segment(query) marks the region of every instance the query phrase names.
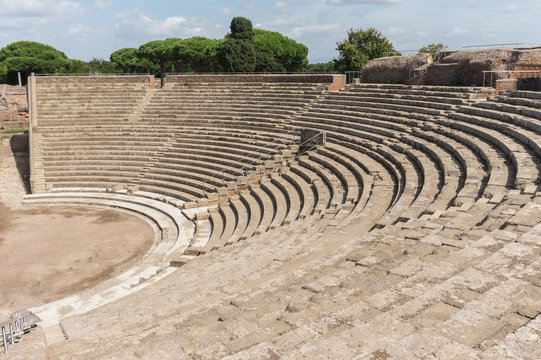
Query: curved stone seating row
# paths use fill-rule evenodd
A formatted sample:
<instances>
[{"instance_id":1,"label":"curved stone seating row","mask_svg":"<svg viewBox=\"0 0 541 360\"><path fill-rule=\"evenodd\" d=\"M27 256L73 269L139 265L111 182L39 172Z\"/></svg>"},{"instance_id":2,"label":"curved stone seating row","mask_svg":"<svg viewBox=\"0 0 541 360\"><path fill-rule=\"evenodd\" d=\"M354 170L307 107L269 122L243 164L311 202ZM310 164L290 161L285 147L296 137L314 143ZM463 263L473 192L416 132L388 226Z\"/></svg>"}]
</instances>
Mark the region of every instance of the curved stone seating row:
<instances>
[{"instance_id":1,"label":"curved stone seating row","mask_svg":"<svg viewBox=\"0 0 541 360\"><path fill-rule=\"evenodd\" d=\"M141 115L141 120L150 123L182 123L186 121L193 124L196 119L200 119L203 123L211 121L223 121L230 119L236 122L245 121L262 123L268 126L272 124L272 120L279 121L291 116L321 95L324 85L312 84L306 84L298 87L294 85L265 83L249 84L250 83L240 84L199 83L186 85L174 84L168 84L165 89L156 92L153 96L151 103L147 105Z\"/></svg>"},{"instance_id":2,"label":"curved stone seating row","mask_svg":"<svg viewBox=\"0 0 541 360\"><path fill-rule=\"evenodd\" d=\"M428 124L421 122L416 122L414 119L408 118L402 121L401 118L397 117L399 113L392 117L379 114L370 114L370 119L377 119L377 121L395 122L399 122L403 123L409 127L412 125L416 125L421 128L426 129ZM341 112L339 113L350 113L352 118L359 117L359 115L354 113L355 111L359 111L359 109L355 107ZM388 125L380 122L381 126L387 127L391 126L396 128L395 124ZM366 112L362 112L362 116L363 118L368 115ZM370 123L370 120L363 119L363 122L367 122ZM429 130L435 130L441 132L441 130L433 128ZM422 135L422 132L417 132L416 135ZM402 128L407 131L407 126ZM331 117L335 117L337 116L331 115L327 115ZM433 136L433 138L437 138L440 136ZM468 140L466 137L464 141Z\"/></svg>"},{"instance_id":3,"label":"curved stone seating row","mask_svg":"<svg viewBox=\"0 0 541 360\"><path fill-rule=\"evenodd\" d=\"M427 158L423 159L426 161L414 161L409 157L396 152L392 148L379 145L377 145L377 151L381 154L385 154L388 158L389 166L393 166L396 168L395 173L397 180L397 187L395 190L397 194L396 201L392 204L397 206L398 211L402 212L414 202L419 196L423 188L423 183L419 173L427 172L425 178L429 179L428 171L422 170L418 166L424 162L426 166L431 163ZM340 137L340 130L344 127L338 126L333 127L317 124L310 122L299 122L299 125L306 126L312 126L313 128L327 131L329 142L332 142L334 137ZM439 178L438 171L433 164L433 168L432 172L435 177L437 186ZM350 135L345 137L350 141L362 137L363 133L358 133L354 138ZM423 156L421 152L417 156ZM350 130L347 131L351 134Z\"/></svg>"},{"instance_id":4,"label":"curved stone seating row","mask_svg":"<svg viewBox=\"0 0 541 360\"><path fill-rule=\"evenodd\" d=\"M456 355L472 357L483 352L488 360L499 353L492 346L502 335L511 334L531 319L523 317L519 323L511 320L520 302L517 292L523 286L532 291L535 286L530 283L526 274L532 271L536 265L531 263L527 270L510 265L518 258L520 250L531 258L536 251L525 235L519 238L511 232L496 230L475 238L461 248L447 247L440 242L451 242L450 238L436 234L437 230L433 233L421 238L419 242L408 243L399 235L384 242L370 236L344 259L365 269L361 275L357 271L323 272L316 279L309 277L298 279L288 288L266 299L255 294L240 305L242 309L264 306L264 303L279 303L282 309L295 305L295 310L276 314L293 327L284 333L264 336L252 347L235 353L240 359L255 356L264 344L266 351L285 351L293 357L302 356L348 357L358 355L358 345L369 356L385 353L399 358L418 353L420 347L428 347L435 357L447 357L451 351L458 351ZM361 339L348 341L349 347L339 349L328 344L343 343L345 338L354 339L356 334L376 332ZM243 317L249 315L249 311L240 311L226 326L232 326ZM330 326L338 319L347 319L352 325L340 327ZM469 328L464 319L477 318L475 329ZM517 349L505 354L528 354L528 350ZM472 216L464 213L456 219L463 221ZM307 336L314 327L320 329L316 335ZM395 332L389 335L387 327L392 325ZM475 210L486 211L486 206L479 205ZM503 205L498 211L504 212L508 209ZM445 349L439 349L442 343L447 344ZM430 290L419 283L429 284ZM464 232L472 232L469 227ZM300 289L310 290L302 293ZM513 344L509 349L517 348Z\"/></svg>"},{"instance_id":5,"label":"curved stone seating row","mask_svg":"<svg viewBox=\"0 0 541 360\"><path fill-rule=\"evenodd\" d=\"M157 131L149 127L137 127L123 129L105 127L97 129L84 129L79 136L76 131L67 131L59 133L51 133L44 129L45 150L44 151L46 180L52 186L60 187L69 186L77 186L77 179L87 186L110 186L116 183L140 184L144 188L154 191L172 186L189 190L187 195L179 197L186 201L192 201L237 178L244 175L269 160L291 151L286 145L293 135L285 134L281 140L279 135L262 131L255 134L233 129L228 132L228 136L224 137L224 129L182 129L178 127ZM168 194L174 196L179 194L168 190ZM123 140L115 141L120 136ZM167 187L167 181L172 183ZM225 158L222 153L228 154Z\"/></svg>"},{"instance_id":6,"label":"curved stone seating row","mask_svg":"<svg viewBox=\"0 0 541 360\"><path fill-rule=\"evenodd\" d=\"M270 354L295 358L411 357L426 358L464 357L497 358L503 346L507 355L526 358L538 348L539 299L539 220L541 213L534 172L526 181L525 167L540 163L535 150L518 135L536 134L526 127L504 129L504 122L481 113L473 115L449 101L453 107L441 112L426 112L421 100L414 106L404 103L416 92L437 92L437 98L445 98L445 88L364 85L375 102L378 92L400 91L403 98L393 105L394 96L387 96L385 106L355 105L355 86L337 95L329 93L289 121L291 129L308 128L327 132L327 145L301 154L286 154L255 183L218 193L217 206L190 209L197 227L194 238L178 261L185 261L194 255L213 252L145 294L140 293L87 318L80 342L63 343L53 350L84 354L85 349L101 343L105 355L119 349L103 340L129 335L134 338L123 352L143 354L148 346L147 331L159 318L165 351L196 357L255 358ZM104 318L126 306L142 315L111 325L106 334L102 334ZM464 100L464 108L484 108L468 100L485 95L468 88L450 88L448 97ZM241 152L269 142L248 143L240 141L242 130L230 138ZM179 151L177 164L186 164L186 175L194 164L210 162L205 158L189 160ZM81 325L81 317L62 320L68 331ZM221 252L212 251L250 238L250 245L239 244ZM335 97L349 97L346 104L336 108ZM239 178L238 164L231 164L231 176ZM211 165L205 174L215 174L216 165ZM198 135L195 144L208 144ZM175 162L173 155L162 163ZM209 139L225 145L213 135ZM178 336L178 328L182 328L182 340Z\"/></svg>"},{"instance_id":7,"label":"curved stone seating row","mask_svg":"<svg viewBox=\"0 0 541 360\"><path fill-rule=\"evenodd\" d=\"M149 285L172 273L176 268L176 263L179 258L188 259L183 253L192 240L193 230L191 223L182 213L177 204L173 205L166 203L166 199L162 195L140 192L136 195L128 195L120 193L107 193L99 188L63 188L51 193L27 195L23 202L29 204L52 204L65 203L73 205L87 205L125 210L129 213L134 213L154 224L155 236L154 243L148 253L144 255L140 263L124 273L93 288L91 292L87 292L39 307L34 310L44 323L57 322L60 317L66 315L66 308L70 307L68 313L72 315L85 312L113 301Z\"/></svg>"},{"instance_id":8,"label":"curved stone seating row","mask_svg":"<svg viewBox=\"0 0 541 360\"><path fill-rule=\"evenodd\" d=\"M322 230L329 225L336 226L347 221L352 216L361 217L363 209L369 209L375 202L381 209L382 199L388 198L389 204L384 206L377 214L371 213L374 217L380 216L391 206L394 184L387 169L373 160L338 145L334 145L307 153L296 160L290 161L269 177L261 179L258 184L220 204L219 208L209 209L208 216L212 225L212 233L207 243L188 248L186 254L201 254L250 237L257 236L266 238L279 236L290 229L287 225L295 223L294 231L298 233L306 226L313 227L317 224ZM372 175L364 166L372 166ZM374 194L378 195L377 199L370 196ZM378 180L372 177L377 174Z\"/></svg>"},{"instance_id":9,"label":"curved stone seating row","mask_svg":"<svg viewBox=\"0 0 541 360\"><path fill-rule=\"evenodd\" d=\"M87 124L87 121L94 121L98 123L109 123L128 122L134 115L135 109L145 98L147 91L143 83L135 84L124 82L119 78L115 85L105 82L97 86L91 86L85 81L75 81L67 77L68 84L48 83L49 79L37 77L36 103L40 121L40 126L50 125L55 126L71 126L81 124ZM90 82L95 79L85 79Z\"/></svg>"},{"instance_id":10,"label":"curved stone seating row","mask_svg":"<svg viewBox=\"0 0 541 360\"><path fill-rule=\"evenodd\" d=\"M445 130L443 126L432 126L427 124L429 118L425 117L422 121L404 117L404 121L398 120L404 126L396 124L397 118L375 113L369 120L364 119L365 112L356 112L359 108L352 104L340 112L326 106L327 98L314 106L305 114L295 119L299 126L310 127L328 131L332 142L334 134L344 132L380 144L392 139L390 146L401 148L397 143L404 143L423 150L415 155L407 154L417 164L417 169L423 169L420 164L426 164L430 162L420 160L425 152L435 164L436 170L421 175L431 182L442 177L442 169L447 171L445 180L441 182L449 186L449 179L453 185L440 190L442 202L440 210L445 209L444 205L450 206L454 200L459 206L467 199L471 203L482 196L485 190L491 189L484 195L490 197L497 191L503 191L512 184L509 179L517 168L525 172L529 167L527 161L533 161L526 156L522 163L518 162L511 166L512 158L502 143L496 137L478 136L482 141L471 141L470 137L471 131L451 135L452 130L458 128L437 117L433 122L439 125L445 125L450 131ZM427 188L423 197L425 201L430 203L436 192ZM424 204L419 204L417 214L422 214L424 209L430 209L428 213L434 213L437 206L432 209ZM453 147L441 145L453 141L459 146ZM337 95L332 94L327 96L332 103ZM403 133L398 136L388 129L398 130ZM411 125L415 125L419 130L411 131ZM410 189L409 196L417 196ZM522 179L522 173L518 173L518 179ZM462 174L455 174L458 170ZM407 198L402 198L407 202ZM413 134L416 138L412 139Z\"/></svg>"}]
</instances>

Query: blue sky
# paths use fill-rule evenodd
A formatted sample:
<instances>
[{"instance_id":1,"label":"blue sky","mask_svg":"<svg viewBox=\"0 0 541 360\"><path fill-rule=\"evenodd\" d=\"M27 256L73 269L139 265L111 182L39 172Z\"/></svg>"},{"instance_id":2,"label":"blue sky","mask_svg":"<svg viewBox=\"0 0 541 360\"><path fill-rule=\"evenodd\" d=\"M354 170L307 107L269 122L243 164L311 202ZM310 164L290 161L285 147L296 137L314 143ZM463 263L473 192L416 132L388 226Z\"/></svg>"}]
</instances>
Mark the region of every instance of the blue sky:
<instances>
[{"instance_id":1,"label":"blue sky","mask_svg":"<svg viewBox=\"0 0 541 360\"><path fill-rule=\"evenodd\" d=\"M459 49L463 46L502 43L541 43L541 1L537 0L457 0L453 1L405 0L296 0L182 1L58 0L0 0L0 47L18 40L39 41L53 46L66 53L68 57L88 60L94 57L108 59L111 52L124 47L137 47L147 41L172 37L204 36L214 38L222 38L228 30L232 16L243 16L252 20L254 26L279 32L309 46L309 62L326 62L337 56L336 42L345 39L347 29L375 27L391 40L397 50L414 50L433 42L442 42L452 49Z\"/></svg>"}]
</instances>

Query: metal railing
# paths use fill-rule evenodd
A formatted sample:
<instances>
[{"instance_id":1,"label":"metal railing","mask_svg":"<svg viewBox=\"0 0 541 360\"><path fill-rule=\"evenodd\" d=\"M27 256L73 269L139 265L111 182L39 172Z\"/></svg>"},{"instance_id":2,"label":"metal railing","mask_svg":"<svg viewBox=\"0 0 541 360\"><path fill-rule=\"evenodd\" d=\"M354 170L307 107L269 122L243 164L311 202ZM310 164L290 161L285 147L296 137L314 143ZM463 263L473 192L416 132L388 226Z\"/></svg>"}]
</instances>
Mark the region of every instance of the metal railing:
<instances>
[{"instance_id":1,"label":"metal railing","mask_svg":"<svg viewBox=\"0 0 541 360\"><path fill-rule=\"evenodd\" d=\"M346 79L346 84L348 84L353 83L354 79L360 77L360 71L345 71Z\"/></svg>"},{"instance_id":2,"label":"metal railing","mask_svg":"<svg viewBox=\"0 0 541 360\"><path fill-rule=\"evenodd\" d=\"M0 324L1 335L0 338L4 351L4 353L8 353L8 344L13 345L17 342L19 342L23 335L30 332L31 328L35 326L34 324L38 318L34 314L26 310L22 310L10 315L11 319Z\"/></svg>"},{"instance_id":3,"label":"metal railing","mask_svg":"<svg viewBox=\"0 0 541 360\"><path fill-rule=\"evenodd\" d=\"M483 87L494 87L494 80L507 79L515 78L532 77L541 77L541 70L495 70L491 71L483 71ZM513 76L513 74L518 74L517 76ZM522 73L526 76L521 76Z\"/></svg>"},{"instance_id":4,"label":"metal railing","mask_svg":"<svg viewBox=\"0 0 541 360\"><path fill-rule=\"evenodd\" d=\"M481 49L485 48L504 47L512 47L529 48L533 48L541 46L541 43L501 43L497 44L490 44L474 45L462 46L462 48L467 49Z\"/></svg>"},{"instance_id":5,"label":"metal railing","mask_svg":"<svg viewBox=\"0 0 541 360\"><path fill-rule=\"evenodd\" d=\"M397 51L392 51L386 52L386 56L400 56L404 54L415 54L419 51L417 50L395 50Z\"/></svg>"},{"instance_id":6,"label":"metal railing","mask_svg":"<svg viewBox=\"0 0 541 360\"><path fill-rule=\"evenodd\" d=\"M258 157L251 161L247 163L242 167L239 170L245 177L247 172L246 170L250 167L253 167L254 164L262 164L264 159L265 155L276 154L279 150L280 146L279 145L283 145L287 144L287 138L282 138L283 142L276 146L269 148L265 148L265 152L260 153ZM309 144L313 140L319 136L324 135L324 132L318 132L318 133L299 144L299 148L300 150L294 158L293 160L297 159L305 153L318 146L316 145L307 147L303 145ZM220 182L225 186L225 178L226 168L224 167L220 172ZM206 185L210 183L207 180L202 182L203 188L203 197L207 193L205 189ZM291 130L286 133L286 135L294 133L300 130ZM237 188L240 184L240 182L237 178ZM278 168L279 171L282 167L282 164ZM262 175L263 171L259 174Z\"/></svg>"},{"instance_id":7,"label":"metal railing","mask_svg":"<svg viewBox=\"0 0 541 360\"><path fill-rule=\"evenodd\" d=\"M409 79L411 79L415 77L419 76L426 73L429 70L427 69L420 69L422 70L416 69L410 69L409 72Z\"/></svg>"},{"instance_id":8,"label":"metal railing","mask_svg":"<svg viewBox=\"0 0 541 360\"><path fill-rule=\"evenodd\" d=\"M265 148L257 157L250 161L246 163L238 170L244 175L241 176L246 176L248 168L252 167L256 164L263 164L263 159L272 154L278 153L280 148L287 144L288 139L287 138L288 135L292 136L299 130L290 130L285 133L284 137L277 139L280 141L273 147L269 148ZM227 167L223 167L219 172L220 174L219 181L224 187L225 183L225 175L228 174ZM210 182L206 180L202 182L203 196L207 193L205 189L207 184L210 184Z\"/></svg>"}]
</instances>

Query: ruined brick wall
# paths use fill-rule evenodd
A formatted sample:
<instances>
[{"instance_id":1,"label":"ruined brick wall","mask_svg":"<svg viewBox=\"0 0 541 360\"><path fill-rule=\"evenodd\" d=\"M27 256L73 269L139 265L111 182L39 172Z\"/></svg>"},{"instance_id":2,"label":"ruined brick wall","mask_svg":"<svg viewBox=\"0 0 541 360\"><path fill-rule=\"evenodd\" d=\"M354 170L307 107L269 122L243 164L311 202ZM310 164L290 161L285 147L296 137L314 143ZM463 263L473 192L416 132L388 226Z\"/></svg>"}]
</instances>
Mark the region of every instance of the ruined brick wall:
<instances>
[{"instance_id":1,"label":"ruined brick wall","mask_svg":"<svg viewBox=\"0 0 541 360\"><path fill-rule=\"evenodd\" d=\"M361 81L365 83L389 83L404 84L410 77L410 72L415 69L432 62L432 56L428 54L417 54L419 55L407 56L397 56L380 58L372 60L364 66L361 72Z\"/></svg>"},{"instance_id":2,"label":"ruined brick wall","mask_svg":"<svg viewBox=\"0 0 541 360\"><path fill-rule=\"evenodd\" d=\"M430 67L426 76L432 80L426 84L435 85L483 85L483 71L514 70L536 70L541 69L541 49L537 48L531 49L496 48L492 49L468 50L455 52L441 59L441 64L449 65L447 68L443 67L438 68L437 64ZM507 78L507 75L501 75L493 74L494 81L501 78Z\"/></svg>"},{"instance_id":3,"label":"ruined brick wall","mask_svg":"<svg viewBox=\"0 0 541 360\"><path fill-rule=\"evenodd\" d=\"M0 87L0 127L5 129L28 128L28 108L26 91L26 87L12 86L2 84Z\"/></svg>"}]
</instances>

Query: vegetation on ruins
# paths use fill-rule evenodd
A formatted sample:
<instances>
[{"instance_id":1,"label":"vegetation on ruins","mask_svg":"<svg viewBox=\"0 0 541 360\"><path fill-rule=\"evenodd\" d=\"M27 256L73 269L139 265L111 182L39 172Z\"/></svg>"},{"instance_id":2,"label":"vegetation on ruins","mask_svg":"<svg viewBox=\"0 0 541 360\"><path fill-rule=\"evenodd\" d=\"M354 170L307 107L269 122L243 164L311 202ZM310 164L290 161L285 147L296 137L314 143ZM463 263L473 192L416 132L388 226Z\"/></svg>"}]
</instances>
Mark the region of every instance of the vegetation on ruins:
<instances>
[{"instance_id":1,"label":"vegetation on ruins","mask_svg":"<svg viewBox=\"0 0 541 360\"><path fill-rule=\"evenodd\" d=\"M347 33L347 38L342 41L337 43L337 48L339 55L338 59L334 59L335 69L340 72L351 71L358 71L371 60L391 55L401 55L395 51L392 43L378 30L374 28L369 28L365 30L361 28L356 30L350 28Z\"/></svg>"},{"instance_id":2,"label":"vegetation on ruins","mask_svg":"<svg viewBox=\"0 0 541 360\"><path fill-rule=\"evenodd\" d=\"M438 52L442 51L447 49L447 46L442 43L432 43L422 47L418 52L419 54L426 53L430 54L434 57L436 56Z\"/></svg>"},{"instance_id":3,"label":"vegetation on ruins","mask_svg":"<svg viewBox=\"0 0 541 360\"><path fill-rule=\"evenodd\" d=\"M225 40L220 49L223 60L225 70L229 72L253 72L256 67L256 52L254 42L254 33L251 21L248 19L241 17L236 17L232 19L230 27L231 33L227 35Z\"/></svg>"},{"instance_id":4,"label":"vegetation on ruins","mask_svg":"<svg viewBox=\"0 0 541 360\"><path fill-rule=\"evenodd\" d=\"M69 61L66 55L62 52L48 45L30 41L20 41L9 44L0 50L0 62L4 64L6 68L6 80L10 83L17 83L17 72L21 72L22 79L26 79L30 73L54 73L69 66Z\"/></svg>"}]
</instances>

